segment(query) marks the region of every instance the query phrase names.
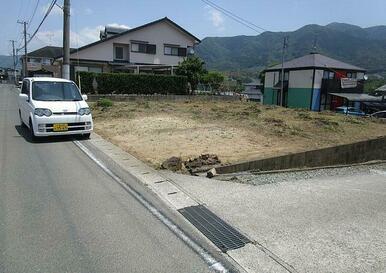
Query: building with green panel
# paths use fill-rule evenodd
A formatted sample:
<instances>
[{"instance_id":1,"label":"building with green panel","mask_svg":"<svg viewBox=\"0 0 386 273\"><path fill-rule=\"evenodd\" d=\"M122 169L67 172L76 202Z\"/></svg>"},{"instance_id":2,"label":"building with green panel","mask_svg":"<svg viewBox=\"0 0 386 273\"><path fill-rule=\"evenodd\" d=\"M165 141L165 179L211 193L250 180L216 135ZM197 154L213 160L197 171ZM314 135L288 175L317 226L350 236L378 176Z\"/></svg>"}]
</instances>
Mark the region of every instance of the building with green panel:
<instances>
[{"instance_id":1,"label":"building with green panel","mask_svg":"<svg viewBox=\"0 0 386 273\"><path fill-rule=\"evenodd\" d=\"M332 95L329 93L363 93L363 83L365 75L365 69L339 61L317 53L312 53L302 57L268 68L264 70L265 75L263 104L270 105L281 105L285 107L310 109L314 111L329 110L333 110L337 107L342 106L344 102L342 98L337 96ZM284 81L281 80L282 69L284 69ZM342 80L351 84L347 86L343 86ZM283 88L283 95L280 94Z\"/></svg>"}]
</instances>

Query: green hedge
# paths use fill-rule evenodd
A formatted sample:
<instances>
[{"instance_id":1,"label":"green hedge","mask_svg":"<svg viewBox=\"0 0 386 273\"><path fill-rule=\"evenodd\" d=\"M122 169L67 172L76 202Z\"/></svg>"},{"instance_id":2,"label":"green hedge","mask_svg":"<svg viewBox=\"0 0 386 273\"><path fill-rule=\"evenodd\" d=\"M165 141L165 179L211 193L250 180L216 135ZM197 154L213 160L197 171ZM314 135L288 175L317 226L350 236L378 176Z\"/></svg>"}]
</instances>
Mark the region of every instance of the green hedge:
<instances>
[{"instance_id":1,"label":"green hedge","mask_svg":"<svg viewBox=\"0 0 386 273\"><path fill-rule=\"evenodd\" d=\"M97 93L100 94L176 94L188 94L187 82L187 78L183 76L157 75L141 74L113 73L102 73L82 72L78 72L80 76L82 93L95 94L93 83L95 78L97 85ZM77 82L79 85L78 78L77 78Z\"/></svg>"}]
</instances>

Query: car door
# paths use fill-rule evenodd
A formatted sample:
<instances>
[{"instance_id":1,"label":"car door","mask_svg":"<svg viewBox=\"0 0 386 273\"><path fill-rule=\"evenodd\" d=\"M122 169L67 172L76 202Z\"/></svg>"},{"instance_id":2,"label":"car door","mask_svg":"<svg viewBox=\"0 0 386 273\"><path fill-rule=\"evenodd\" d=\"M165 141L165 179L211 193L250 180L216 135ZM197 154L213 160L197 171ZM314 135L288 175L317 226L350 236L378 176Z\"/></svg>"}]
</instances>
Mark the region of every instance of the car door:
<instances>
[{"instance_id":1,"label":"car door","mask_svg":"<svg viewBox=\"0 0 386 273\"><path fill-rule=\"evenodd\" d=\"M19 99L19 107L21 118L24 123L26 123L26 121L25 104L27 103L24 99L20 98ZM29 94L28 89L28 80L23 80L21 90L21 94L25 94L27 95Z\"/></svg>"},{"instance_id":2,"label":"car door","mask_svg":"<svg viewBox=\"0 0 386 273\"><path fill-rule=\"evenodd\" d=\"M21 92L22 94L26 94L28 96L28 100L21 100L20 102L20 106L21 114L23 121L25 124L29 124L29 119L32 106L30 103L31 98L30 89L31 89L29 80L24 80L23 83Z\"/></svg>"}]
</instances>

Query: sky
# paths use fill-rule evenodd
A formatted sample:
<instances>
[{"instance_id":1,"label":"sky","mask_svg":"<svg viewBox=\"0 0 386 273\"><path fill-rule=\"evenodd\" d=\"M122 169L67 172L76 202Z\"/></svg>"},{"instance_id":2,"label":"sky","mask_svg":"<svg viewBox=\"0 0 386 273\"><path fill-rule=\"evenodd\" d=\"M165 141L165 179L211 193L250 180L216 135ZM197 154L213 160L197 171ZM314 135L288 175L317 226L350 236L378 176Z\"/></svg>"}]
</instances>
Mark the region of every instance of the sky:
<instances>
[{"instance_id":1,"label":"sky","mask_svg":"<svg viewBox=\"0 0 386 273\"><path fill-rule=\"evenodd\" d=\"M210 36L258 35L259 33L233 20L199 0L80 0L71 0L71 47L77 47L90 43L99 39L99 30L106 25L119 25L130 28L139 26L166 16L193 34L201 39ZM386 19L385 15L386 5L386 0L323 0L212 0L211 1L224 8L264 29L271 31L292 31L308 24L326 25L332 22L340 22L353 24L365 27L380 25L386 25ZM36 6L36 11L28 28L28 33L32 35L52 0L0 0L2 6L0 20L0 55L9 55L13 51L9 39L17 40L17 46L22 45L22 25L18 24L17 20L30 21ZM62 46L62 11L59 7L55 7L50 14L35 37L28 46L30 51L48 45ZM63 0L58 0L59 5L63 5Z\"/></svg>"}]
</instances>

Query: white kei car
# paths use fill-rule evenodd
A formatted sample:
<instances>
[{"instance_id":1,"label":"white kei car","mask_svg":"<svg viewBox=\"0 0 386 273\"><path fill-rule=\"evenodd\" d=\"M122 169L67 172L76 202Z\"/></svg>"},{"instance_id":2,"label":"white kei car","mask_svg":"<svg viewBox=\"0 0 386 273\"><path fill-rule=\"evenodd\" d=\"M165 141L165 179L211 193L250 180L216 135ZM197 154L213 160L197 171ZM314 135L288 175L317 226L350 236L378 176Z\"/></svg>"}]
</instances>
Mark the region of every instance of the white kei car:
<instances>
[{"instance_id":1,"label":"white kei car","mask_svg":"<svg viewBox=\"0 0 386 273\"><path fill-rule=\"evenodd\" d=\"M87 95L82 95L74 82L68 80L57 78L37 77L25 78L22 83L21 92L19 96L19 111L20 121L22 125L26 125L30 130L31 136L34 139L40 136L65 135L82 135L86 138L88 138L93 129L93 124L91 112L87 103Z\"/></svg>"}]
</instances>

